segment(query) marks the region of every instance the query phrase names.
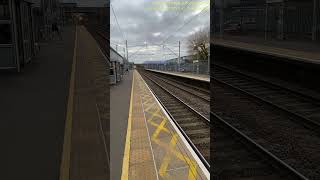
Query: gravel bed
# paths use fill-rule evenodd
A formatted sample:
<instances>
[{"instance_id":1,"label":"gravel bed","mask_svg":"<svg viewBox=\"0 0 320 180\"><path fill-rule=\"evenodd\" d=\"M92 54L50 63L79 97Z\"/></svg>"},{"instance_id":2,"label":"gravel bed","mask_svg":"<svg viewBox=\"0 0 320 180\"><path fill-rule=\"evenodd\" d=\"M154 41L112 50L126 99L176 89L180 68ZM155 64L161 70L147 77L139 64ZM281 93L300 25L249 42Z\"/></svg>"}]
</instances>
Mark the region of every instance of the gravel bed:
<instances>
[{"instance_id":1,"label":"gravel bed","mask_svg":"<svg viewBox=\"0 0 320 180\"><path fill-rule=\"evenodd\" d=\"M214 112L223 118L228 122L240 130L279 158L310 179L319 179L320 175L320 139L319 135L312 131L295 122L294 117L287 114L282 111L271 106L256 100L235 90L214 82L214 88L213 95L215 103L214 103L212 108Z\"/></svg>"}]
</instances>

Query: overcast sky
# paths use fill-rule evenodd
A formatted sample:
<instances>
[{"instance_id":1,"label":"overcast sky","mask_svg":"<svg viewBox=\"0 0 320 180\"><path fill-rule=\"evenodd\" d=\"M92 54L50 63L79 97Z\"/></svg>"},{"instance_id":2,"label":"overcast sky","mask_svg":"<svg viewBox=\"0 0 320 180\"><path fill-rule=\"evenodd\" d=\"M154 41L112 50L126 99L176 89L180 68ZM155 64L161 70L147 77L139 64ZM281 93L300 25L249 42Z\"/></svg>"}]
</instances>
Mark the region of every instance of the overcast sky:
<instances>
[{"instance_id":1,"label":"overcast sky","mask_svg":"<svg viewBox=\"0 0 320 180\"><path fill-rule=\"evenodd\" d=\"M115 49L118 43L118 51L120 54L124 54L123 48L125 44L124 41L128 40L129 57L129 61L133 61L136 63L141 63L145 61L155 61L173 58L176 58L178 53L178 44L181 40L181 56L187 55L187 42L188 36L198 30L209 26L210 16L209 0L112 0L111 3L110 12L111 46ZM158 45L164 42L166 49ZM117 18L119 26L117 24L115 14ZM115 13L114 16L113 9Z\"/></svg>"}]
</instances>

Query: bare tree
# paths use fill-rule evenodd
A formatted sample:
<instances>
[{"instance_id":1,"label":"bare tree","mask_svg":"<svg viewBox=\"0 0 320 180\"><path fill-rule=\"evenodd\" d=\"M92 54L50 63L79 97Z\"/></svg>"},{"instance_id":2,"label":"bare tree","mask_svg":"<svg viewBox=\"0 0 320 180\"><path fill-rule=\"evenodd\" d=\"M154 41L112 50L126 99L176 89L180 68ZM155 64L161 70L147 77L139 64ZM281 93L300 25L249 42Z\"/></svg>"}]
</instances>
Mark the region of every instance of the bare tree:
<instances>
[{"instance_id":1,"label":"bare tree","mask_svg":"<svg viewBox=\"0 0 320 180\"><path fill-rule=\"evenodd\" d=\"M203 28L205 29L201 29L198 31L189 36L188 40L189 42L188 46L188 50L190 54L194 55L194 59L198 59L200 61L204 60L204 61L208 59L209 51L209 40L210 42L209 35L209 28Z\"/></svg>"}]
</instances>

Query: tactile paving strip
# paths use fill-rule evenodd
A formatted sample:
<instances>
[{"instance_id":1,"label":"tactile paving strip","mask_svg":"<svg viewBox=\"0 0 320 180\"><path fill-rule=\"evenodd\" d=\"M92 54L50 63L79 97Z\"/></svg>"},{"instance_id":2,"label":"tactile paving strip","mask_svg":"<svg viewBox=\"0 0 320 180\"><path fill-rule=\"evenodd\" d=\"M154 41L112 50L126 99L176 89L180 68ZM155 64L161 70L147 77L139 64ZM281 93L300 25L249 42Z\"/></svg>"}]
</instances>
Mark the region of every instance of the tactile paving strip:
<instances>
[{"instance_id":1,"label":"tactile paving strip","mask_svg":"<svg viewBox=\"0 0 320 180\"><path fill-rule=\"evenodd\" d=\"M129 168L128 179L133 180L148 180L157 179L157 177L154 163L153 158L151 146L148 135L147 128L145 123L145 119L141 103L141 100L139 92L139 86L135 83L133 84L132 105L133 105L131 118L132 124L131 128L130 149L129 164ZM136 74L134 74L134 82L138 81Z\"/></svg>"}]
</instances>

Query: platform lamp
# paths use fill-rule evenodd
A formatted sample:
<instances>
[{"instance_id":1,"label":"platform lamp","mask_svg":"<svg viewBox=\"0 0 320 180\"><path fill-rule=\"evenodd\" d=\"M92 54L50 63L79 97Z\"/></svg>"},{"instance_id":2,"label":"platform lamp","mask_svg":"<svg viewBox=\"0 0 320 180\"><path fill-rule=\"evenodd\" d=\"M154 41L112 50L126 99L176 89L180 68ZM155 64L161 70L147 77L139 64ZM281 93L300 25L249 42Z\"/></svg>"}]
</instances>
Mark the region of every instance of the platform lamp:
<instances>
[{"instance_id":1,"label":"platform lamp","mask_svg":"<svg viewBox=\"0 0 320 180\"><path fill-rule=\"evenodd\" d=\"M208 62L207 67L208 65L208 72L207 72L210 76L210 44L209 42L208 49Z\"/></svg>"}]
</instances>

